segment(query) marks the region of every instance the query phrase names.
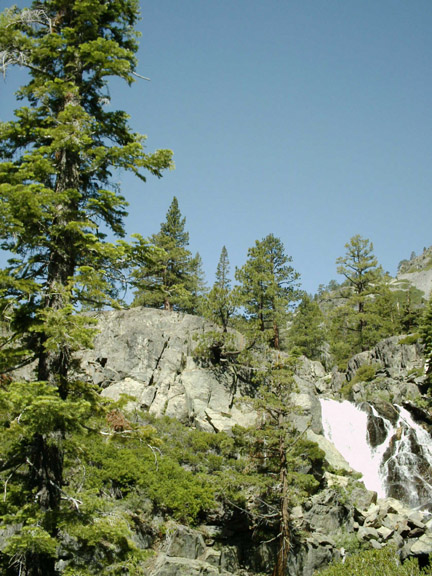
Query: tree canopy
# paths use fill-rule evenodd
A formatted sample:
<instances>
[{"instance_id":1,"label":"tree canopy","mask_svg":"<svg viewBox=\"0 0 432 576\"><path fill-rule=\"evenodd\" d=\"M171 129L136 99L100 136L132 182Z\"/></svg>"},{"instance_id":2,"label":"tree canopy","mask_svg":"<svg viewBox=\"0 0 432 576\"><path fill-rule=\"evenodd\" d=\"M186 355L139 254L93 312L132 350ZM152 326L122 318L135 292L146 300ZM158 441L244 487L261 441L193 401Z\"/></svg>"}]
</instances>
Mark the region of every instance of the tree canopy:
<instances>
[{"instance_id":1,"label":"tree canopy","mask_svg":"<svg viewBox=\"0 0 432 576\"><path fill-rule=\"evenodd\" d=\"M148 242L138 236L136 265L133 271L133 283L136 289L133 305L140 305L179 311L192 312L196 308L198 294L202 291L203 280L200 276L200 256L194 258L188 248L189 242L189 233L185 230L186 218L181 215L177 198L174 197L166 215L166 220L162 222L158 233L152 235Z\"/></svg>"},{"instance_id":2,"label":"tree canopy","mask_svg":"<svg viewBox=\"0 0 432 576\"><path fill-rule=\"evenodd\" d=\"M236 270L235 276L239 284L238 292L240 305L244 306L245 316L249 322L255 324L259 332L268 334L274 348L280 348L280 332L285 323L290 305L298 298L297 288L299 275L290 264L292 258L286 255L284 246L281 240L270 234L260 241L256 241L255 246L249 249L247 262L240 268Z\"/></svg>"},{"instance_id":3,"label":"tree canopy","mask_svg":"<svg viewBox=\"0 0 432 576\"><path fill-rule=\"evenodd\" d=\"M107 242L104 229L121 238L127 202L110 178L114 170L130 170L145 182L147 172L159 177L171 164L172 153L166 149L150 153L144 150L145 137L131 130L126 112L105 107L109 100L108 81L112 75L130 84L135 80L136 67L137 35L134 27L139 16L139 3L135 0L115 0L108 2L92 0L41 0L22 10L12 6L0 15L0 50L3 56L3 71L14 64L27 68L30 80L16 94L22 106L16 110L14 119L0 124L0 246L11 254L7 268L0 276L0 302L3 313L1 364L4 373L12 370L18 357L9 344L11 334L19 346L19 362L36 359L36 380L22 388L19 383L9 382L7 415L14 421L23 410L27 416L19 419L16 426L3 425L1 442L1 473L7 477L11 490L6 492L2 512L5 523L24 526L6 555L4 573L51 576L57 573L55 566L56 542L65 494L64 465L68 435L99 409L100 400L91 386L85 386L71 375L73 351L90 344L94 330L88 317L77 313L84 305L98 306L114 302L124 251L121 245ZM23 485L20 499L12 485Z\"/></svg>"}]
</instances>

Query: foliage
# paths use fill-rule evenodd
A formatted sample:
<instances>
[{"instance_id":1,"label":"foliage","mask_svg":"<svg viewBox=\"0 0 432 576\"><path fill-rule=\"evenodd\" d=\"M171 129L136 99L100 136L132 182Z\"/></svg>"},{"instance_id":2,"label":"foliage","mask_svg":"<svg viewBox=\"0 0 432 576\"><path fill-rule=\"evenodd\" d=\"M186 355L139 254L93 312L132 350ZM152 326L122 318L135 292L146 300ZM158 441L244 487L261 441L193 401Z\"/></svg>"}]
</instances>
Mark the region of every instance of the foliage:
<instances>
[{"instance_id":1,"label":"foliage","mask_svg":"<svg viewBox=\"0 0 432 576\"><path fill-rule=\"evenodd\" d=\"M380 550L365 550L355 554L346 557L344 563L338 562L319 572L320 576L423 576L432 575L432 568L428 567L423 569L420 568L416 559L411 558L402 563L397 551L388 546Z\"/></svg>"},{"instance_id":2,"label":"foliage","mask_svg":"<svg viewBox=\"0 0 432 576\"><path fill-rule=\"evenodd\" d=\"M375 377L377 372L381 367L379 364L373 363L371 364L365 364L359 367L355 374L354 378L352 380L353 383L360 382L371 382Z\"/></svg>"},{"instance_id":3,"label":"foliage","mask_svg":"<svg viewBox=\"0 0 432 576\"><path fill-rule=\"evenodd\" d=\"M305 293L302 299L294 314L287 338L289 347L295 347L308 358L312 360L320 360L325 341L324 316L317 302L313 300Z\"/></svg>"},{"instance_id":4,"label":"foliage","mask_svg":"<svg viewBox=\"0 0 432 576\"><path fill-rule=\"evenodd\" d=\"M432 297L431 297L424 311L420 327L420 334L422 342L423 341L426 360L425 368L426 380L426 384L429 395L432 388Z\"/></svg>"},{"instance_id":5,"label":"foliage","mask_svg":"<svg viewBox=\"0 0 432 576\"><path fill-rule=\"evenodd\" d=\"M108 79L113 75L131 84L135 78L137 42L134 26L140 13L137 0L116 0L106 3L93 0L41 0L22 10L14 6L0 14L0 50L3 56L3 73L10 64L28 68L29 80L16 94L23 106L16 110L14 119L0 124L0 246L10 254L7 268L0 275L0 306L3 313L0 342L1 391L0 473L6 488L1 510L2 522L14 532L3 552L1 562L5 575L48 576L56 574L55 562L61 522L67 506L77 509L78 502L69 490L64 473L69 453L80 449L78 438L85 428L105 408L93 387L77 380L73 373L73 352L91 343L95 328L82 310L115 303L123 278L125 244L107 242L106 232L121 238L127 203L110 176L116 170L130 170L143 180L148 172L159 177L171 164L171 152L164 150L150 154L145 151L145 138L129 129L127 113L104 107L109 100ZM32 361L36 364L34 382L24 385L4 376L20 364Z\"/></svg>"},{"instance_id":6,"label":"foliage","mask_svg":"<svg viewBox=\"0 0 432 576\"><path fill-rule=\"evenodd\" d=\"M230 332L223 332L215 330L208 330L198 337L198 345L195 347L194 352L195 357L201 360L207 361L216 366L232 361L239 355L238 343L234 333Z\"/></svg>"},{"instance_id":7,"label":"foliage","mask_svg":"<svg viewBox=\"0 0 432 576\"><path fill-rule=\"evenodd\" d=\"M295 416L298 410L295 404L294 394L296 390L294 375L295 357L289 357L268 349L266 358L261 355L255 377L259 384L257 396L252 403L258 415L256 426L244 431L244 443L249 451L249 469L261 479L261 484L252 513L255 525L255 532L263 537L275 530L278 549L273 575L282 576L286 574L288 558L292 546L291 519L291 509L318 488L319 480L315 475L319 476L324 453L313 443L308 441L295 425Z\"/></svg>"},{"instance_id":8,"label":"foliage","mask_svg":"<svg viewBox=\"0 0 432 576\"><path fill-rule=\"evenodd\" d=\"M235 276L239 284L238 290L239 304L244 308L244 313L252 333L260 332L265 335L274 348L280 349L280 332L286 323L289 307L298 298L297 283L299 275L289 263L293 260L287 256L282 242L271 233L260 241L256 241L255 246L249 249L247 262L241 268L236 270Z\"/></svg>"},{"instance_id":9,"label":"foliage","mask_svg":"<svg viewBox=\"0 0 432 576\"><path fill-rule=\"evenodd\" d=\"M368 349L384 337L391 334L392 330L389 318L388 308L391 304L390 292L386 289L384 275L373 253L373 243L357 234L345 245L346 255L337 259L338 273L344 276L346 280L346 284L341 293L343 300L341 305L334 308L329 315L329 334L332 353L340 367L345 367L347 359L355 353Z\"/></svg>"},{"instance_id":10,"label":"foliage","mask_svg":"<svg viewBox=\"0 0 432 576\"><path fill-rule=\"evenodd\" d=\"M136 242L133 252L133 259L135 266L132 275L132 283L136 288L133 306L141 305L164 309L169 311L173 310L191 312L197 307L196 298L202 290L203 281L199 277L200 273L200 258L193 258L191 252L187 247L189 243L189 233L185 231L186 219L181 215L177 198L174 197L166 216L166 220L161 224L159 233L151 235L149 241L145 240L139 235L135 235Z\"/></svg>"},{"instance_id":11,"label":"foliage","mask_svg":"<svg viewBox=\"0 0 432 576\"><path fill-rule=\"evenodd\" d=\"M231 288L231 281L229 277L230 269L227 248L223 246L217 267L215 283L212 288L206 296L203 303L203 310L204 316L215 322L222 327L225 333L230 325L230 320L235 311L236 307L234 292Z\"/></svg>"}]
</instances>

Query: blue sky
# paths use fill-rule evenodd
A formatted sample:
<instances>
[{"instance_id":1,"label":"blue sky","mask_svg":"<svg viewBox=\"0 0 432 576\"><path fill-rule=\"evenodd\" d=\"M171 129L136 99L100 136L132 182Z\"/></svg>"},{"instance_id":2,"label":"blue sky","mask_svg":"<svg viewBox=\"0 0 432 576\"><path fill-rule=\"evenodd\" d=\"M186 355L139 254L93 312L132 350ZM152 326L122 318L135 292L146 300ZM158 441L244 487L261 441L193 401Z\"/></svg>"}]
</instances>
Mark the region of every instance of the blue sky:
<instances>
[{"instance_id":1,"label":"blue sky","mask_svg":"<svg viewBox=\"0 0 432 576\"><path fill-rule=\"evenodd\" d=\"M172 148L177 168L159 180L149 177L146 185L123 173L119 178L131 208L126 230L147 236L158 231L173 197L177 196L189 232L191 251L201 253L208 282L212 284L222 245L227 247L232 269L245 263L248 248L271 232L280 237L301 276L302 287L310 293L337 276L335 258L344 254L344 245L355 233L371 239L382 267L394 275L399 261L431 244L432 182L432 2L425 0L142 0L141 38L138 71L152 81L138 80L131 88L116 81L111 85L112 107L128 111L133 129L148 135L148 149ZM0 86L2 119L9 117L14 106L13 93L23 77L13 69ZM9 5L8 0L0 0L1 9Z\"/></svg>"}]
</instances>

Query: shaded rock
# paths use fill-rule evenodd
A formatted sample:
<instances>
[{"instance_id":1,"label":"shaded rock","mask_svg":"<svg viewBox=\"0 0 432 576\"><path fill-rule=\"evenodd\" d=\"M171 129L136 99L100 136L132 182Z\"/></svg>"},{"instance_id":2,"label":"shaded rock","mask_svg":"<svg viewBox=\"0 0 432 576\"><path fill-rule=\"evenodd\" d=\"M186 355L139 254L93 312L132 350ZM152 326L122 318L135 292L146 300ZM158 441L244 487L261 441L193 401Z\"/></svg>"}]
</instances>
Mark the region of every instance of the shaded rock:
<instances>
[{"instance_id":1,"label":"shaded rock","mask_svg":"<svg viewBox=\"0 0 432 576\"><path fill-rule=\"evenodd\" d=\"M338 493L331 489L327 489L312 497L307 504L309 508L304 515L305 520L312 530L322 533L331 534L339 531L341 527L345 526L352 527L353 521L353 514L352 509L348 508L340 502Z\"/></svg>"},{"instance_id":2,"label":"shaded rock","mask_svg":"<svg viewBox=\"0 0 432 576\"><path fill-rule=\"evenodd\" d=\"M306 551L304 559L302 572L303 576L311 576L318 570L330 563L333 558L333 545L323 545L324 542L320 543L317 539L307 539Z\"/></svg>"},{"instance_id":3,"label":"shaded rock","mask_svg":"<svg viewBox=\"0 0 432 576\"><path fill-rule=\"evenodd\" d=\"M204 540L201 534L184 526L178 526L172 534L167 536L166 555L172 557L179 557L191 559L196 559L204 553L206 547L205 546Z\"/></svg>"},{"instance_id":4,"label":"shaded rock","mask_svg":"<svg viewBox=\"0 0 432 576\"><path fill-rule=\"evenodd\" d=\"M195 560L180 558L172 558L161 556L159 556L156 564L150 574L150 576L216 576L221 574L218 568L207 563ZM229 576L225 571L224 575Z\"/></svg>"},{"instance_id":5,"label":"shaded rock","mask_svg":"<svg viewBox=\"0 0 432 576\"><path fill-rule=\"evenodd\" d=\"M319 434L315 434L312 430L308 430L307 435L308 439L312 441L317 443L320 449L324 451L325 455L325 459L328 465L334 470L344 470L352 473L352 469L348 463L340 453L335 447L333 443L323 436Z\"/></svg>"},{"instance_id":6,"label":"shaded rock","mask_svg":"<svg viewBox=\"0 0 432 576\"><path fill-rule=\"evenodd\" d=\"M366 527L364 526L359 528L357 535L358 539L362 542L364 542L374 540L378 541L379 539L379 534L377 530L375 528L371 527Z\"/></svg>"},{"instance_id":7,"label":"shaded rock","mask_svg":"<svg viewBox=\"0 0 432 576\"><path fill-rule=\"evenodd\" d=\"M220 559L220 567L228 572L236 572L239 568L239 560L237 547L233 546L224 546L222 549Z\"/></svg>"}]
</instances>

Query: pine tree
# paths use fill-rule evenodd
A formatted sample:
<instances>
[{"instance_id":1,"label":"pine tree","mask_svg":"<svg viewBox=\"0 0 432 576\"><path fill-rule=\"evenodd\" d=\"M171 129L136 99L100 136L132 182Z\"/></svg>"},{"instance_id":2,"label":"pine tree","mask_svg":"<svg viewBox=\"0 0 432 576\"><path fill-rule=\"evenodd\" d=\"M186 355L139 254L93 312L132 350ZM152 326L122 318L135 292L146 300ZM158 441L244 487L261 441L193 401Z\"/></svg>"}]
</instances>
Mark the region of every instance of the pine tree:
<instances>
[{"instance_id":1,"label":"pine tree","mask_svg":"<svg viewBox=\"0 0 432 576\"><path fill-rule=\"evenodd\" d=\"M312 360L319 360L321 356L325 340L324 317L317 302L313 300L305 293L302 299L294 314L293 320L289 329L288 338L289 346L295 347L308 358Z\"/></svg>"},{"instance_id":2,"label":"pine tree","mask_svg":"<svg viewBox=\"0 0 432 576\"><path fill-rule=\"evenodd\" d=\"M234 313L235 309L235 305L233 292L231 288L231 281L229 276L230 272L230 267L227 248L223 246L217 267L215 278L215 282L212 288L205 298L204 307L204 315L216 323L223 327L223 332L227 332L230 319Z\"/></svg>"},{"instance_id":3,"label":"pine tree","mask_svg":"<svg viewBox=\"0 0 432 576\"><path fill-rule=\"evenodd\" d=\"M239 283L238 293L239 297L239 302L244 308L246 317L255 332L256 328L261 334L267 334L274 348L279 349L280 345L280 332L286 321L289 308L293 301L298 298L297 283L299 275L289 264L293 259L287 256L282 242L271 233L260 241L256 241L255 246L248 250L248 259L242 268L236 270L236 278Z\"/></svg>"},{"instance_id":4,"label":"pine tree","mask_svg":"<svg viewBox=\"0 0 432 576\"><path fill-rule=\"evenodd\" d=\"M189 233L185 231L186 219L181 215L177 198L174 197L166 216L166 220L161 224L160 231L150 237L150 253L148 243L139 237L136 247L135 260L137 265L133 272L133 284L136 288L133 305L149 306L170 311L174 310L187 312L194 308L194 268L196 264L189 249Z\"/></svg>"},{"instance_id":5,"label":"pine tree","mask_svg":"<svg viewBox=\"0 0 432 576\"><path fill-rule=\"evenodd\" d=\"M345 298L345 303L333 310L330 320L331 324L329 332L331 337L333 351L337 360L342 361L349 355L365 350L380 338L378 328L386 319L377 315L373 308L375 302L383 286L383 272L373 252L373 243L357 234L345 245L346 255L337 259L337 272L346 278L346 287L342 294Z\"/></svg>"},{"instance_id":6,"label":"pine tree","mask_svg":"<svg viewBox=\"0 0 432 576\"><path fill-rule=\"evenodd\" d=\"M207 287L202 259L199 253L197 252L191 262L191 271L192 275L191 280L191 303L190 308L186 310L188 313L193 314L201 315L203 311L205 297L207 293Z\"/></svg>"},{"instance_id":7,"label":"pine tree","mask_svg":"<svg viewBox=\"0 0 432 576\"><path fill-rule=\"evenodd\" d=\"M425 366L425 373L426 377L425 386L429 393L432 389L432 296L431 296L425 309L423 315L420 326L420 333L423 344L426 361Z\"/></svg>"},{"instance_id":8,"label":"pine tree","mask_svg":"<svg viewBox=\"0 0 432 576\"><path fill-rule=\"evenodd\" d=\"M36 361L36 381L25 385L8 381L8 390L1 400L6 420L2 426L0 472L10 488L5 494L2 510L3 521L23 528L11 538L3 553L4 573L8 575L49 576L57 574L55 559L62 504L65 499L64 460L68 437L72 430L82 427L98 409L98 395L72 377L73 351L90 344L94 331L88 318L75 312L85 304L98 306L111 302L116 295L116 281L124 248L106 241L100 227L122 237L126 201L111 182L112 170L131 170L144 181L146 171L158 176L171 165L171 151L159 151L151 155L144 151L144 137L131 131L125 112L106 109L108 77L113 75L131 84L135 77L137 42L134 27L139 14L137 0L113 0L107 3L96 0L42 0L34 3L31 9L8 8L0 15L0 48L3 58L3 72L10 65L21 65L29 70L29 82L16 93L23 104L15 113L15 120L0 124L0 239L2 249L12 253L8 267L0 277L2 306L7 312L7 337L19 341L20 357ZM4 374L12 369L15 361L3 337L1 358Z\"/></svg>"},{"instance_id":9,"label":"pine tree","mask_svg":"<svg viewBox=\"0 0 432 576\"><path fill-rule=\"evenodd\" d=\"M251 512L255 519L255 530L263 539L277 542L275 564L271 576L287 576L289 557L292 551L294 538L292 533L291 510L317 489L319 483L312 473L305 472L314 468L317 472L322 465L323 454L316 445L305 438L304 431L298 430L295 425L295 416L301 412L295 402L296 385L294 375L296 360L295 356L290 356L268 349L257 355L254 370L254 382L258 385L256 398L253 403L258 415L256 426L247 430L245 435L250 454L250 465L256 474L262 478L260 485L260 493ZM278 535L273 539L268 536L273 530Z\"/></svg>"}]
</instances>

